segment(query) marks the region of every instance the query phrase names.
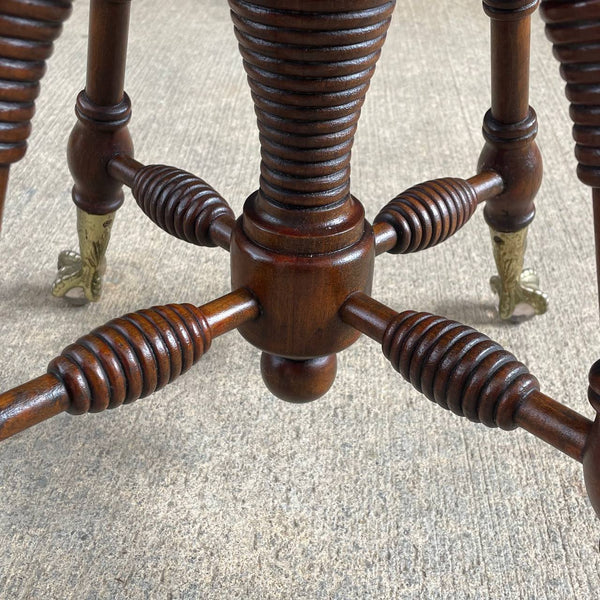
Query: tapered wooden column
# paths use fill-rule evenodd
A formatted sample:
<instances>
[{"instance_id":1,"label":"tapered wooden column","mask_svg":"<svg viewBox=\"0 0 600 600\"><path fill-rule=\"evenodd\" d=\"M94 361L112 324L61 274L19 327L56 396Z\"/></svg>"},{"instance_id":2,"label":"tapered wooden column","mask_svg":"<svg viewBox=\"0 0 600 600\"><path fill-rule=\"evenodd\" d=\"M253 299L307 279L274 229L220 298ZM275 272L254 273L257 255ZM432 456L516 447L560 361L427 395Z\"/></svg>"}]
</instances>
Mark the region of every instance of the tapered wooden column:
<instances>
[{"instance_id":1,"label":"tapered wooden column","mask_svg":"<svg viewBox=\"0 0 600 600\"><path fill-rule=\"evenodd\" d=\"M245 338L266 353L261 362L264 379L272 391L284 399L302 401L324 394L332 383L335 372L335 353L351 345L359 334L340 319L337 311L349 293L359 290L368 292L371 287L375 250L372 227L365 221L363 205L350 194L350 156L361 108L387 32L395 2L382 0L298 2L230 0L234 25L257 114L262 158L259 190L248 198L231 241L232 288L243 287L253 290L262 307L260 318L239 328Z\"/></svg>"}]
</instances>

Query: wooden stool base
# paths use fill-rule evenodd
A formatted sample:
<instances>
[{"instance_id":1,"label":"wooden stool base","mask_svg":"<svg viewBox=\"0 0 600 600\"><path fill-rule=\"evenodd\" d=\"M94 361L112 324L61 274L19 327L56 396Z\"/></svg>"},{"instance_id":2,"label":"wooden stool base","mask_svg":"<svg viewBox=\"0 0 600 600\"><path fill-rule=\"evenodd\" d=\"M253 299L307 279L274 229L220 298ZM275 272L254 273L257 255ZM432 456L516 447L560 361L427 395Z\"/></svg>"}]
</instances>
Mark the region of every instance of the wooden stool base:
<instances>
[{"instance_id":1,"label":"wooden stool base","mask_svg":"<svg viewBox=\"0 0 600 600\"><path fill-rule=\"evenodd\" d=\"M47 374L0 395L0 440L63 411L78 414L115 408L151 394L187 371L209 350L212 339L234 329L263 352L260 365L266 385L278 398L299 403L315 400L327 392L336 377L336 354L353 344L362 332L380 343L384 355L407 382L443 408L472 421L507 430L522 427L583 464L592 505L600 515L600 444L597 424L542 394L538 380L510 353L478 331L440 316L416 311L397 312L370 297L376 256L384 252L404 254L424 250L448 239L485 203L484 216L492 231L499 276L492 282L500 297L501 317L511 317L517 303L527 302L539 313L545 308L545 297L522 274L526 230L535 215L534 199L542 177L541 156L535 142L537 119L528 98L530 16L538 0L483 0L492 23L492 105L484 119L484 144L476 175L468 179L440 178L414 186L389 201L370 225L360 202L350 193L350 155L361 109L394 10L394 0L325 0L303 3L292 0L230 0L232 18L258 119L262 157L259 189L250 195L238 220L224 198L203 179L171 166L144 165L133 158L133 145L127 129L132 107L123 89L130 1L91 0L88 82L77 103L77 122L69 143L69 163L74 180L73 198L83 222L80 265L62 263L70 272L57 284L60 292L79 284L92 301L99 296L98 268L106 249L112 217L123 201L123 185L130 187L138 204L154 223L172 235L199 246L219 246L231 252L232 293L201 306L175 304L138 311L113 320L76 341L50 362ZM576 22L563 0L543 2L573 100L581 178L592 186L600 186L599 69L580 68L580 63L598 61L588 36L600 29L581 25L598 18L594 1L577 2ZM600 408L600 367L592 368L589 399ZM30 3L12 0L12 6Z\"/></svg>"}]
</instances>

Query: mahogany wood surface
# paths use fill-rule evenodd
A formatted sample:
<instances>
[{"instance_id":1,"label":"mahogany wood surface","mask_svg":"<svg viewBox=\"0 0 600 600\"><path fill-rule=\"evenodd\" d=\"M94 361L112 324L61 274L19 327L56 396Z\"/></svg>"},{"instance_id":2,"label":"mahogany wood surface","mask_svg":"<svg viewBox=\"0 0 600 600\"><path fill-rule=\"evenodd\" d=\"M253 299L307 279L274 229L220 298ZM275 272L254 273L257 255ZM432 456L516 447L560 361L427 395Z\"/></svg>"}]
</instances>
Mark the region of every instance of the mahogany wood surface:
<instances>
[{"instance_id":1,"label":"mahogany wood surface","mask_svg":"<svg viewBox=\"0 0 600 600\"><path fill-rule=\"evenodd\" d=\"M495 231L514 232L524 228L534 219L535 208L533 201L541 183L542 173L542 161L540 152L534 140L537 133L537 118L535 112L529 105L529 78L530 24L531 14L537 7L539 0L522 0L511 2L500 0L483 0L484 11L491 18L491 40L492 94L491 107L484 117L483 133L486 143L479 159L478 171L492 170L500 174L504 182L504 189L502 193L486 202L484 213L487 222Z\"/></svg>"},{"instance_id":2,"label":"mahogany wood surface","mask_svg":"<svg viewBox=\"0 0 600 600\"><path fill-rule=\"evenodd\" d=\"M474 213L479 201L475 188L463 179L453 178L445 178L423 183L404 192L388 203L376 217L375 223L386 222L394 228L397 242L388 251L392 253L408 253L423 250L445 241L466 223Z\"/></svg>"},{"instance_id":3,"label":"mahogany wood surface","mask_svg":"<svg viewBox=\"0 0 600 600\"><path fill-rule=\"evenodd\" d=\"M68 145L68 163L74 182L72 197L77 207L90 214L107 214L115 211L122 205L124 198L121 183L109 175L107 168L109 161L117 154L133 155L133 145L127 126L131 116L131 103L123 88L124 82L130 10L130 0L92 0L90 8L90 23L86 88L78 95L76 107L77 122L71 134Z\"/></svg>"},{"instance_id":4,"label":"mahogany wood surface","mask_svg":"<svg viewBox=\"0 0 600 600\"><path fill-rule=\"evenodd\" d=\"M53 51L53 43L61 34L63 22L70 16L72 8L72 0L1 0L0 5L0 229L2 224L2 216L8 181L9 166L21 160L26 152L28 139L31 132L31 121L35 112L35 103L40 91L40 82L46 71L46 63Z\"/></svg>"},{"instance_id":5,"label":"mahogany wood surface","mask_svg":"<svg viewBox=\"0 0 600 600\"><path fill-rule=\"evenodd\" d=\"M134 197L140 207L151 220L170 234L193 244L212 247L218 245L229 249L231 235L235 222L234 214L226 201L208 184L198 177L179 169L162 165L151 165L145 166L126 155L118 155L108 163L108 171L112 176L131 188ZM215 228L216 221L220 221L220 226Z\"/></svg>"},{"instance_id":6,"label":"mahogany wood surface","mask_svg":"<svg viewBox=\"0 0 600 600\"><path fill-rule=\"evenodd\" d=\"M446 239L466 223L468 213L472 214L476 207L464 202L464 196L453 191L440 193L440 188L436 181L445 181L445 179L431 181L412 188L400 194L394 199L376 216L373 225L377 255L387 252L398 253L397 247L412 247L407 240L416 238L430 240L426 247L432 247L430 242L437 239L436 244ZM475 194L477 204L481 204L501 194L505 185L499 174L493 171L484 171L460 183L467 188L467 198ZM444 237L431 236L434 229L441 233ZM404 241L399 242L399 237L404 237Z\"/></svg>"},{"instance_id":7,"label":"mahogany wood surface","mask_svg":"<svg viewBox=\"0 0 600 600\"><path fill-rule=\"evenodd\" d=\"M481 333L469 327L448 319L426 313L411 311L397 312L364 294L358 293L351 296L341 309L342 318L359 330L382 344L383 353L395 369L421 393L444 408L475 422L508 430L521 426L571 457L582 462L592 423L586 418L541 393L537 379L510 353Z\"/></svg>"},{"instance_id":8,"label":"mahogany wood surface","mask_svg":"<svg viewBox=\"0 0 600 600\"><path fill-rule=\"evenodd\" d=\"M208 350L213 338L233 330L246 321L257 317L259 308L253 296L247 290L239 290L200 307L187 304L160 306L136 312L111 321L64 349L60 356L50 362L47 374L0 395L0 441L46 419L66 410L75 415L115 408L152 394L188 371Z\"/></svg>"},{"instance_id":9,"label":"mahogany wood surface","mask_svg":"<svg viewBox=\"0 0 600 600\"><path fill-rule=\"evenodd\" d=\"M478 423L509 430L521 426L583 464L592 505L600 515L600 426L541 393L538 380L513 355L478 331L446 318L415 311L396 312L370 298L376 254L385 251L400 253L420 251L446 240L466 223L481 202L488 225L501 232L516 232L529 225L535 214L534 199L542 177L541 157L535 142L537 120L528 98L530 16L539 0L483 0L484 9L491 19L492 57L492 103L483 123L485 142L476 177L436 179L408 189L382 209L373 228L365 218L363 204L350 191L350 157L362 105L377 63L395 4L394 0L228 0L257 118L261 147L260 188L249 196L237 221L225 200L201 178L162 164L145 166L133 159L133 145L127 127L132 108L123 88L131 0L92 0L87 83L77 102L77 122L69 143L69 163L75 183L72 199L85 212L101 215L115 211L123 201L122 184L130 186L142 210L163 230L190 243L230 249L232 294L198 308L188 304L155 307L114 319L66 348L48 367L49 373L0 396L0 440L65 410L77 415L116 407L153 393L187 370L206 352L213 338L237 327L244 338L262 351L262 375L271 392L288 401L305 402L325 394L336 376L336 353L353 344L362 332L381 342L385 357L414 387L441 406ZM572 2L543 2L550 35L558 46L574 108L580 175L587 184L598 186L599 161L597 89L596 48L588 43L600 41L598 1L577 2L577 23L570 23ZM600 407L600 368L595 366L590 377L590 398L595 408ZM7 167L0 167L0 191L5 183ZM10 6L30 6L21 0L10 0Z\"/></svg>"},{"instance_id":10,"label":"mahogany wood surface","mask_svg":"<svg viewBox=\"0 0 600 600\"><path fill-rule=\"evenodd\" d=\"M578 162L577 173L580 180L593 188L592 196L596 254L597 280L600 285L600 66L600 53L598 44L600 40L600 4L594 0L583 0L572 4L554 0L544 0L541 4L541 13L546 25L546 35L553 44L554 55L561 62L560 73L566 83L565 94L571 103L570 115L574 123L573 136L576 143L575 154ZM596 362L590 370L588 398L597 413L584 458L584 472L588 494L596 511L600 516L600 363Z\"/></svg>"}]
</instances>

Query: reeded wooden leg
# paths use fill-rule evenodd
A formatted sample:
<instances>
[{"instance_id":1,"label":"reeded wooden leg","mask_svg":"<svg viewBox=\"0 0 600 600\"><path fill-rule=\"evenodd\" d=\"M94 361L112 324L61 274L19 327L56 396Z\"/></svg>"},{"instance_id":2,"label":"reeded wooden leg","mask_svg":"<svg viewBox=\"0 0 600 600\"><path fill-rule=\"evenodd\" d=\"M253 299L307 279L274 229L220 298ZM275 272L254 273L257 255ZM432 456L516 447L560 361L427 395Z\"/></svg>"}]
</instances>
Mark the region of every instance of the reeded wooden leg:
<instances>
[{"instance_id":1,"label":"reeded wooden leg","mask_svg":"<svg viewBox=\"0 0 600 600\"><path fill-rule=\"evenodd\" d=\"M490 227L498 275L491 279L492 289L499 295L499 312L502 319L543 314L547 308L547 297L538 290L538 278L532 270L522 270L526 245L527 229L534 217L535 209L533 201L541 183L542 171L542 159L534 140L537 133L537 120L535 112L529 105L530 16L539 3L535 0L522 0L508 4L500 0L484 0L483 7L491 22L492 104L484 120L484 135L486 143L479 160L478 172L493 171L501 175L504 182L504 192L487 201L484 211L485 219Z\"/></svg>"},{"instance_id":2,"label":"reeded wooden leg","mask_svg":"<svg viewBox=\"0 0 600 600\"><path fill-rule=\"evenodd\" d=\"M593 213L595 237L597 277L600 285L600 85L600 57L598 53L598 44L600 37L600 12L596 0L583 0L576 2L565 2L561 0L542 0L541 12L546 25L546 34L553 44L554 55L561 63L560 74L566 82L566 94L571 103L570 115L574 123L573 134L576 143L575 154L578 161L577 173L580 180L592 188ZM588 399L597 413L583 461L587 492L596 511L600 517L600 360L592 366L589 376Z\"/></svg>"},{"instance_id":3,"label":"reeded wooden leg","mask_svg":"<svg viewBox=\"0 0 600 600\"><path fill-rule=\"evenodd\" d=\"M62 30L62 23L71 15L72 4L71 0L44 0L44 2L33 2L29 0L1 0L0 5L0 230L2 223L2 216L7 189L10 165L19 161L25 154L35 108L34 102L39 93L41 80L45 72L45 62L52 55L54 41L58 38Z\"/></svg>"},{"instance_id":4,"label":"reeded wooden leg","mask_svg":"<svg viewBox=\"0 0 600 600\"><path fill-rule=\"evenodd\" d=\"M54 295L71 297L75 302L96 301L100 299L105 257L115 213L123 201L122 184L108 175L108 163L116 154L133 155L133 146L127 127L131 112L131 104L123 89L124 83L130 8L130 0L92 0L91 5L86 89L77 98L76 112L78 119L69 141L68 150L69 167L75 182L72 195L78 214L77 219L80 253L67 251L60 254L58 262L59 272L52 289Z\"/></svg>"}]
</instances>

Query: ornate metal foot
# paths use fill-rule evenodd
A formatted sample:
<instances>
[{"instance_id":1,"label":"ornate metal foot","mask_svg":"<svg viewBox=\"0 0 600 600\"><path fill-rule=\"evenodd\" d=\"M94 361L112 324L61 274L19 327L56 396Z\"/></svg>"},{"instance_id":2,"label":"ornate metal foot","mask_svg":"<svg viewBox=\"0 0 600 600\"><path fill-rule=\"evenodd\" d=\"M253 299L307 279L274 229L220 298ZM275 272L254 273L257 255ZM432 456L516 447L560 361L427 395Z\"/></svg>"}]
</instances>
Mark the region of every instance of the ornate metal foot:
<instances>
[{"instance_id":1,"label":"ornate metal foot","mask_svg":"<svg viewBox=\"0 0 600 600\"><path fill-rule=\"evenodd\" d=\"M95 302L99 300L101 295L102 279L105 269L105 255L109 241L115 212L104 215L95 215L87 213L81 209L77 209L77 226L80 250L80 254L72 251L64 251L60 253L58 260L58 274L53 284L52 292L55 297L64 297L76 304L84 304L90 301ZM80 290L81 294L68 293L72 290Z\"/></svg>"},{"instance_id":2,"label":"ornate metal foot","mask_svg":"<svg viewBox=\"0 0 600 600\"><path fill-rule=\"evenodd\" d=\"M491 288L499 297L499 314L502 319L522 319L545 313L548 305L548 298L539 288L539 279L536 273L531 269L523 269L527 235L527 226L517 232L506 233L496 231L490 228L493 246L494 257L499 274L490 279Z\"/></svg>"}]
</instances>

